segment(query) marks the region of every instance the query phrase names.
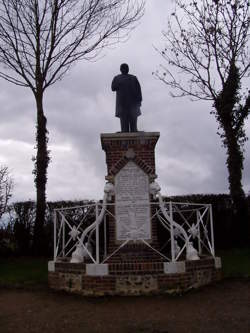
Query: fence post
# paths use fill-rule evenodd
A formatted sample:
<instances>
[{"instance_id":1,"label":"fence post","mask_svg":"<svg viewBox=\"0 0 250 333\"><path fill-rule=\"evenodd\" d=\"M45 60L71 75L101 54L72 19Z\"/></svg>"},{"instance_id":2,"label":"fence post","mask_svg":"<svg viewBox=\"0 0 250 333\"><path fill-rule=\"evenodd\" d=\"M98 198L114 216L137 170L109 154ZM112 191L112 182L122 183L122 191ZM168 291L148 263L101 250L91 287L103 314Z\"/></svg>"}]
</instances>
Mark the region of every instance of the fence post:
<instances>
[{"instance_id":1,"label":"fence post","mask_svg":"<svg viewBox=\"0 0 250 333\"><path fill-rule=\"evenodd\" d=\"M174 236L173 219L173 211L172 202L170 201L169 205L170 221L171 221L170 226L171 242L171 258L174 263L175 261L175 249Z\"/></svg>"},{"instance_id":2,"label":"fence post","mask_svg":"<svg viewBox=\"0 0 250 333\"><path fill-rule=\"evenodd\" d=\"M107 254L107 224L106 217L106 213L105 211L104 220L104 258L106 258Z\"/></svg>"},{"instance_id":3,"label":"fence post","mask_svg":"<svg viewBox=\"0 0 250 333\"><path fill-rule=\"evenodd\" d=\"M53 218L54 230L54 261L56 261L56 238L57 234L56 236L57 228L57 221L56 210L54 210Z\"/></svg>"},{"instance_id":4,"label":"fence post","mask_svg":"<svg viewBox=\"0 0 250 333\"><path fill-rule=\"evenodd\" d=\"M96 263L99 264L100 262L99 247L99 224L97 223L96 226ZM98 215L98 202L96 202L96 221L97 221Z\"/></svg>"},{"instance_id":5,"label":"fence post","mask_svg":"<svg viewBox=\"0 0 250 333\"><path fill-rule=\"evenodd\" d=\"M198 229L198 250L200 256L202 254L201 241L200 226L200 211L198 210L196 210L196 221Z\"/></svg>"},{"instance_id":6,"label":"fence post","mask_svg":"<svg viewBox=\"0 0 250 333\"><path fill-rule=\"evenodd\" d=\"M62 254L63 252L63 257L65 257L65 219L63 219L62 224L63 222L62 227L62 245L63 249Z\"/></svg>"},{"instance_id":7,"label":"fence post","mask_svg":"<svg viewBox=\"0 0 250 333\"><path fill-rule=\"evenodd\" d=\"M210 223L211 239L212 251L212 255L215 256L214 238L213 222L212 206L210 203L209 207L210 215Z\"/></svg>"}]
</instances>

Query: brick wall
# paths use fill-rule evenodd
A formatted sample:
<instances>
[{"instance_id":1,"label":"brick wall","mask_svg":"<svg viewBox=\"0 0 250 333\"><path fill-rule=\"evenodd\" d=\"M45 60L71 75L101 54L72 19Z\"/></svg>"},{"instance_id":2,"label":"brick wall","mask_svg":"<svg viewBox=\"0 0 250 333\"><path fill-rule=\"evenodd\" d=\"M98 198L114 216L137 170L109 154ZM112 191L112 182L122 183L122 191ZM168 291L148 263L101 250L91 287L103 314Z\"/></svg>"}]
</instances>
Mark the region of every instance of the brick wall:
<instances>
[{"instance_id":1,"label":"brick wall","mask_svg":"<svg viewBox=\"0 0 250 333\"><path fill-rule=\"evenodd\" d=\"M107 174L107 179L111 178L126 164L129 159L133 159L133 161L137 164L150 176L155 176L155 146L159 138L160 133L156 132L138 132L134 133L123 133L101 134L101 138L102 148L106 154ZM127 155L128 150L129 151L134 153L134 157L132 158Z\"/></svg>"},{"instance_id":2,"label":"brick wall","mask_svg":"<svg viewBox=\"0 0 250 333\"><path fill-rule=\"evenodd\" d=\"M197 288L218 281L221 277L221 269L215 269L215 260L211 258L194 261L185 261L186 272L175 274L165 274L163 270L163 262L127 263L113 263L109 265L109 274L105 276L87 276L86 271L85 264L75 264L65 263L55 264L55 272L49 272L48 281L51 288L58 290L63 290L82 295L91 295L95 296L108 295L133 295L150 294L173 293L181 293L192 288Z\"/></svg>"}]
</instances>

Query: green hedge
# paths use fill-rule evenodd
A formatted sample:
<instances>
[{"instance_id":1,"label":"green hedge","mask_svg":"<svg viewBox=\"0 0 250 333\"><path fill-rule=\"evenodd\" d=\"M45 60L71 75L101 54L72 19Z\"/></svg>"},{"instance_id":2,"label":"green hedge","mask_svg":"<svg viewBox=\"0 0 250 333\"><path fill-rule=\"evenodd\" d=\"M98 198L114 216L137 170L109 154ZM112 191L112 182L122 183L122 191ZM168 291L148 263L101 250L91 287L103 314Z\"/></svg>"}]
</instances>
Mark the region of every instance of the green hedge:
<instances>
[{"instance_id":1,"label":"green hedge","mask_svg":"<svg viewBox=\"0 0 250 333\"><path fill-rule=\"evenodd\" d=\"M5 219L5 224L0 224L0 256L4 257L12 255L18 255L20 256L32 254L33 232L35 217L35 202L31 201L27 201L25 202L19 202L12 204L9 208L9 217L7 223ZM229 195L223 194L213 195L215 194L196 194L192 195L165 197L165 200L170 200L180 202L206 203L212 204L213 210L214 229L216 249L224 249L237 247L234 243L234 236L235 228L237 228L237 221L235 221L234 213L232 207L232 203ZM67 201L47 202L46 220L44 226L44 256L52 256L53 252L53 210L56 208L78 206L89 204L93 204L93 201L87 200L80 201ZM249 217L247 223L250 221L250 195L247 198L249 208L248 213Z\"/></svg>"},{"instance_id":2,"label":"green hedge","mask_svg":"<svg viewBox=\"0 0 250 333\"><path fill-rule=\"evenodd\" d=\"M229 195L225 194L190 194L192 195L173 196L169 197L165 197L165 200L170 200L178 202L187 202L212 204L213 216L214 231L215 239L215 245L216 249L225 249L237 247L237 244L234 244L235 240L234 233L235 235L235 228L237 228L237 222L232 206L232 201ZM250 195L246 198L248 205L248 220L243 222L248 224L248 230L250 230ZM249 233L248 237L250 241L250 235ZM249 241L249 246L250 248L250 243Z\"/></svg>"}]
</instances>

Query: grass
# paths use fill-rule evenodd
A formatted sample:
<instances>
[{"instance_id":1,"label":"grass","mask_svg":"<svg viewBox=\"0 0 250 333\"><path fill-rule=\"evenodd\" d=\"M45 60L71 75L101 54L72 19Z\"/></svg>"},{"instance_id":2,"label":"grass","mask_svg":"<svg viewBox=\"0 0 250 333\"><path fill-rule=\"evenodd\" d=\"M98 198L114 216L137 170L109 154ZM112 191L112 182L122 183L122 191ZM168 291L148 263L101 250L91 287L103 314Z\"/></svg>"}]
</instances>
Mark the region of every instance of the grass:
<instances>
[{"instance_id":1,"label":"grass","mask_svg":"<svg viewBox=\"0 0 250 333\"><path fill-rule=\"evenodd\" d=\"M226 278L241 277L250 277L250 249L232 249L230 250L218 251L217 256L220 256L222 259L222 266L223 276Z\"/></svg>"},{"instance_id":2,"label":"grass","mask_svg":"<svg viewBox=\"0 0 250 333\"><path fill-rule=\"evenodd\" d=\"M36 258L22 257L20 258L0 259L0 286L11 287L41 287L47 285L47 274L48 276L47 268L47 264L48 260L45 258Z\"/></svg>"},{"instance_id":3,"label":"grass","mask_svg":"<svg viewBox=\"0 0 250 333\"><path fill-rule=\"evenodd\" d=\"M48 259L44 258L20 257L22 258L0 259L0 286L9 287L39 288L47 286L47 265ZM218 251L216 255L222 257L222 264L223 276L226 278L231 278L236 277L240 278L245 277L250 278L250 249L233 249L231 250Z\"/></svg>"}]
</instances>

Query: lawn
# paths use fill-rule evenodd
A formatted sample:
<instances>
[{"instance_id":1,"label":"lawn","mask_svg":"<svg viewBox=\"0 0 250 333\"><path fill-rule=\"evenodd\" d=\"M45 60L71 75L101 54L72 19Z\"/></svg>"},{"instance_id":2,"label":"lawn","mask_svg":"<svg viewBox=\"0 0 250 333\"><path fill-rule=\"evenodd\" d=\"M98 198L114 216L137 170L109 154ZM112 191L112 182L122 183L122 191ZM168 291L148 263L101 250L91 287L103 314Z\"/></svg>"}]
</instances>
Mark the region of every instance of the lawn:
<instances>
[{"instance_id":1,"label":"lawn","mask_svg":"<svg viewBox=\"0 0 250 333\"><path fill-rule=\"evenodd\" d=\"M19 258L0 259L0 286L9 286L24 287L47 286L47 264L48 260L45 258L39 258L21 257Z\"/></svg>"},{"instance_id":2,"label":"lawn","mask_svg":"<svg viewBox=\"0 0 250 333\"><path fill-rule=\"evenodd\" d=\"M44 258L21 257L21 258L0 259L0 286L11 287L43 287L47 286L47 265L48 259ZM243 278L250 278L250 249L233 249L231 250L218 251L216 255L222 257L222 263L223 277L228 278L238 277Z\"/></svg>"},{"instance_id":3,"label":"lawn","mask_svg":"<svg viewBox=\"0 0 250 333\"><path fill-rule=\"evenodd\" d=\"M240 277L250 277L250 249L232 249L230 250L218 251L217 256L220 256L222 259L222 265L223 277L227 278Z\"/></svg>"}]
</instances>

